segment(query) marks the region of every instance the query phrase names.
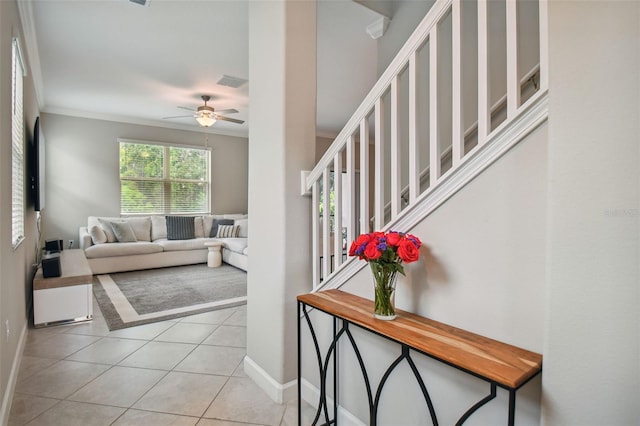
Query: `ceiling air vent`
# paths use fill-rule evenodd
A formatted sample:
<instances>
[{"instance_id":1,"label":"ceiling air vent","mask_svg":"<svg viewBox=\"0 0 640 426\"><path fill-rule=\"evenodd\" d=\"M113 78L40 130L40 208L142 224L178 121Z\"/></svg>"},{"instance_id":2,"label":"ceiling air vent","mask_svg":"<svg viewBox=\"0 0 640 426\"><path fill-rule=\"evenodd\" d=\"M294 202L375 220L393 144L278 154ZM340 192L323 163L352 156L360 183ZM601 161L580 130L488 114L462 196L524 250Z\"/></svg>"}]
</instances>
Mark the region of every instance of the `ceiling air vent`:
<instances>
[{"instance_id":1,"label":"ceiling air vent","mask_svg":"<svg viewBox=\"0 0 640 426\"><path fill-rule=\"evenodd\" d=\"M226 75L222 75L224 76L217 82L217 84L234 88L238 88L248 82L248 80L236 77Z\"/></svg>"}]
</instances>

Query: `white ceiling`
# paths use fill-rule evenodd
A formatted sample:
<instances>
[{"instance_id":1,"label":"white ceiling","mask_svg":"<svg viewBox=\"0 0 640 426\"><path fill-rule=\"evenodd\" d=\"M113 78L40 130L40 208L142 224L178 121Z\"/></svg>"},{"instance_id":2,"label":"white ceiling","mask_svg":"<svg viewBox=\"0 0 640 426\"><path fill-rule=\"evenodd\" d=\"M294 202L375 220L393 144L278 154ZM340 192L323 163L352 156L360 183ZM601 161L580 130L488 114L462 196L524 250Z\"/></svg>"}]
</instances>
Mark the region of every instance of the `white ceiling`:
<instances>
[{"instance_id":1,"label":"white ceiling","mask_svg":"<svg viewBox=\"0 0 640 426\"><path fill-rule=\"evenodd\" d=\"M209 130L214 133L247 136L250 123L248 112L250 82L236 89L216 84L225 75L248 79L248 0L152 0L147 7L124 0L22 0L20 5L29 59L41 110L47 112L201 131L192 117L168 120L162 117L190 114L177 106L196 108L202 103L200 96L206 94L212 97L211 105L218 109L236 108L239 112L229 117L245 120L243 125L219 121ZM366 27L380 17L376 12L349 0L318 0L318 134L328 136L337 134L376 80L376 42L366 32Z\"/></svg>"}]
</instances>

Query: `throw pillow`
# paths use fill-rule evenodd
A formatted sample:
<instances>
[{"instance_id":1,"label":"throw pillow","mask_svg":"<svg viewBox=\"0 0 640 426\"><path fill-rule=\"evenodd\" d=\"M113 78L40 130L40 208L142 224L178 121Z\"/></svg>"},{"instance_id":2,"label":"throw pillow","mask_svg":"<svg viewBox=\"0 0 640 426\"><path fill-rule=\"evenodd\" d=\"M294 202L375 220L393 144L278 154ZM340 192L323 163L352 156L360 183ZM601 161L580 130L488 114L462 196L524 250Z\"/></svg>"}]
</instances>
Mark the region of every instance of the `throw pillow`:
<instances>
[{"instance_id":1,"label":"throw pillow","mask_svg":"<svg viewBox=\"0 0 640 426\"><path fill-rule=\"evenodd\" d=\"M137 241L150 241L151 231L151 219L147 215L142 217L129 217L126 219L130 225L135 235Z\"/></svg>"},{"instance_id":2,"label":"throw pillow","mask_svg":"<svg viewBox=\"0 0 640 426\"><path fill-rule=\"evenodd\" d=\"M129 221L112 221L111 226L114 234L118 242L136 242L137 240L134 232Z\"/></svg>"},{"instance_id":3,"label":"throw pillow","mask_svg":"<svg viewBox=\"0 0 640 426\"><path fill-rule=\"evenodd\" d=\"M234 220L230 219L213 219L213 220L209 237L214 238L218 237L218 229L220 225L232 225L234 224Z\"/></svg>"},{"instance_id":4,"label":"throw pillow","mask_svg":"<svg viewBox=\"0 0 640 426\"><path fill-rule=\"evenodd\" d=\"M178 240L195 239L195 233L194 216L166 216L167 235L167 239L172 240Z\"/></svg>"},{"instance_id":5,"label":"throw pillow","mask_svg":"<svg viewBox=\"0 0 640 426\"><path fill-rule=\"evenodd\" d=\"M97 225L94 225L89 228L89 233L91 237L93 244L102 244L107 242L107 237L101 227Z\"/></svg>"},{"instance_id":6,"label":"throw pillow","mask_svg":"<svg viewBox=\"0 0 640 426\"><path fill-rule=\"evenodd\" d=\"M239 230L239 226L235 225L219 225L218 228L216 237L219 238L233 238L237 237Z\"/></svg>"},{"instance_id":7,"label":"throw pillow","mask_svg":"<svg viewBox=\"0 0 640 426\"><path fill-rule=\"evenodd\" d=\"M102 218L98 218L98 222L99 222L101 227L107 238L107 242L110 243L117 242L117 238L116 238L111 226L111 220L104 219Z\"/></svg>"},{"instance_id":8,"label":"throw pillow","mask_svg":"<svg viewBox=\"0 0 640 426\"><path fill-rule=\"evenodd\" d=\"M153 215L155 216L151 216L151 223L152 221L151 230L151 240L154 241L161 239L166 239L167 237L166 220L165 216L157 216Z\"/></svg>"},{"instance_id":9,"label":"throw pillow","mask_svg":"<svg viewBox=\"0 0 640 426\"><path fill-rule=\"evenodd\" d=\"M234 222L235 225L238 225L239 228L238 237L248 238L248 219L239 219L241 220L236 219Z\"/></svg>"}]
</instances>

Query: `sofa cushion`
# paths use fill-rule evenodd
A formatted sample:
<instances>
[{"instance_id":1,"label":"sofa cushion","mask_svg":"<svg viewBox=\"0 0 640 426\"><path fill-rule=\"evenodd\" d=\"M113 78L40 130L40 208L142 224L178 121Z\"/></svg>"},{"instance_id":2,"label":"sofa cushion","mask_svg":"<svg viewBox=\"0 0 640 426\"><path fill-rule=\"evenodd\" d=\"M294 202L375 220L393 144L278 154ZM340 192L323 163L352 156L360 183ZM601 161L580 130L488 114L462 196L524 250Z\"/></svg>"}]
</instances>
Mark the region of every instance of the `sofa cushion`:
<instances>
[{"instance_id":1,"label":"sofa cushion","mask_svg":"<svg viewBox=\"0 0 640 426\"><path fill-rule=\"evenodd\" d=\"M248 247L247 247L241 252L245 255L248 256L249 252L248 254Z\"/></svg>"},{"instance_id":2,"label":"sofa cushion","mask_svg":"<svg viewBox=\"0 0 640 426\"><path fill-rule=\"evenodd\" d=\"M203 227L204 235L206 236L210 236L211 234L211 230L214 219L223 219L223 215L206 215L204 216L203 217Z\"/></svg>"},{"instance_id":3,"label":"sofa cushion","mask_svg":"<svg viewBox=\"0 0 640 426\"><path fill-rule=\"evenodd\" d=\"M164 251L182 251L189 250L206 249L204 243L211 240L207 238L196 238L194 239L180 240L176 240L160 239L153 242L157 244L162 247Z\"/></svg>"},{"instance_id":4,"label":"sofa cushion","mask_svg":"<svg viewBox=\"0 0 640 426\"><path fill-rule=\"evenodd\" d=\"M166 221L165 216L151 216L151 240L154 241L161 239L167 239L167 234Z\"/></svg>"},{"instance_id":5,"label":"sofa cushion","mask_svg":"<svg viewBox=\"0 0 640 426\"><path fill-rule=\"evenodd\" d=\"M109 243L94 245L85 249L85 254L88 259L94 258L122 256L144 254L149 254L162 252L163 248L158 244L150 242L142 242Z\"/></svg>"},{"instance_id":6,"label":"sofa cushion","mask_svg":"<svg viewBox=\"0 0 640 426\"><path fill-rule=\"evenodd\" d=\"M210 230L209 237L213 238L217 238L218 236L218 231L220 226L234 225L234 221L230 219L213 219Z\"/></svg>"},{"instance_id":7,"label":"sofa cushion","mask_svg":"<svg viewBox=\"0 0 640 426\"><path fill-rule=\"evenodd\" d=\"M245 214L216 214L212 215L203 215L203 227L204 235L214 238L218 230L212 232L213 219L224 219L233 221L237 219L245 219L249 216Z\"/></svg>"},{"instance_id":8,"label":"sofa cushion","mask_svg":"<svg viewBox=\"0 0 640 426\"><path fill-rule=\"evenodd\" d=\"M88 219L87 224L87 228L89 228L94 225L96 225L100 226L101 224L99 220L99 219L103 219L108 221L117 220L121 220L124 218L120 217L115 217L93 216L89 216Z\"/></svg>"},{"instance_id":9,"label":"sofa cushion","mask_svg":"<svg viewBox=\"0 0 640 426\"><path fill-rule=\"evenodd\" d=\"M88 230L93 244L100 244L107 243L107 237L100 225L92 225Z\"/></svg>"},{"instance_id":10,"label":"sofa cushion","mask_svg":"<svg viewBox=\"0 0 640 426\"><path fill-rule=\"evenodd\" d=\"M120 221L114 221L110 222L111 227L116 238L118 242L136 242L137 240L134 232L129 222L125 220Z\"/></svg>"},{"instance_id":11,"label":"sofa cushion","mask_svg":"<svg viewBox=\"0 0 640 426\"><path fill-rule=\"evenodd\" d=\"M167 239L172 240L176 240L195 239L195 233L194 216L166 216Z\"/></svg>"},{"instance_id":12,"label":"sofa cushion","mask_svg":"<svg viewBox=\"0 0 640 426\"><path fill-rule=\"evenodd\" d=\"M194 226L195 238L203 238L207 236L209 234L205 234L204 231L203 217L201 216L196 216L194 220Z\"/></svg>"},{"instance_id":13,"label":"sofa cushion","mask_svg":"<svg viewBox=\"0 0 640 426\"><path fill-rule=\"evenodd\" d=\"M234 252L241 253L248 247L248 238L225 238L219 239L223 244L223 246L229 250Z\"/></svg>"},{"instance_id":14,"label":"sofa cushion","mask_svg":"<svg viewBox=\"0 0 640 426\"><path fill-rule=\"evenodd\" d=\"M239 226L235 225L219 225L216 237L219 238L233 238L238 237Z\"/></svg>"},{"instance_id":15,"label":"sofa cushion","mask_svg":"<svg viewBox=\"0 0 640 426\"><path fill-rule=\"evenodd\" d=\"M107 238L107 242L110 243L117 242L117 239L115 235L111 226L111 221L114 220L120 220L117 218L97 218L98 221Z\"/></svg>"},{"instance_id":16,"label":"sofa cushion","mask_svg":"<svg viewBox=\"0 0 640 426\"><path fill-rule=\"evenodd\" d=\"M141 217L127 217L126 219L129 223L135 235L137 241L151 241L151 218L147 216L143 216Z\"/></svg>"},{"instance_id":17,"label":"sofa cushion","mask_svg":"<svg viewBox=\"0 0 640 426\"><path fill-rule=\"evenodd\" d=\"M239 219L234 221L234 224L238 226L239 228L238 235L236 236L246 238L248 237L248 219Z\"/></svg>"}]
</instances>

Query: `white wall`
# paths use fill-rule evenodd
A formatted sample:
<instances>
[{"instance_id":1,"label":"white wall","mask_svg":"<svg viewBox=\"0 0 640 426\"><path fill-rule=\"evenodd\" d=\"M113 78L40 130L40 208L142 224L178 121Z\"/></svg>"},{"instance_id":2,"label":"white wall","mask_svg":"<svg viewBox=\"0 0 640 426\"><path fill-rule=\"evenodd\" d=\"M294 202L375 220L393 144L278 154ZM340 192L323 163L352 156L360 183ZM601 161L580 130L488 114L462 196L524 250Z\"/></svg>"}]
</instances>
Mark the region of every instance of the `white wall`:
<instances>
[{"instance_id":1,"label":"white wall","mask_svg":"<svg viewBox=\"0 0 640 426\"><path fill-rule=\"evenodd\" d=\"M640 2L596 1L591 2L549 2L549 70L550 82L548 230L546 309L543 382L544 386L543 423L549 425L640 425L640 328L639 258L640 218L639 187L640 83Z\"/></svg>"},{"instance_id":2,"label":"white wall","mask_svg":"<svg viewBox=\"0 0 640 426\"><path fill-rule=\"evenodd\" d=\"M0 393L1 397L0 422L6 421L19 365L19 359L28 321L33 275L38 243L37 216L33 209L33 203L28 197L25 206L25 239L16 249L12 248L11 214L12 134L11 116L12 36L18 36L22 42L23 56L27 57L16 1L0 1L0 8L0 208L0 328L1 332L0 349ZM27 75L24 80L25 151L31 140L35 121L38 111L30 69L26 63ZM9 325L9 338L5 335L7 321ZM24 187L28 194L28 186ZM25 174L25 186L27 181Z\"/></svg>"},{"instance_id":3,"label":"white wall","mask_svg":"<svg viewBox=\"0 0 640 426\"><path fill-rule=\"evenodd\" d=\"M248 152L248 141L244 138L178 130L51 114L42 114L42 132L45 138L46 150L46 197L44 233L46 238L78 239L78 228L86 224L88 215L107 216L120 216L119 154L117 138L123 138L202 146L206 145L212 148L212 212L217 213L247 212Z\"/></svg>"},{"instance_id":4,"label":"white wall","mask_svg":"<svg viewBox=\"0 0 640 426\"><path fill-rule=\"evenodd\" d=\"M249 50L251 93L250 113L251 117L249 160L249 218L252 236L248 278L247 359L244 370L265 389L273 399L280 401L287 398L286 390L293 391L296 377L296 295L308 291L310 284L310 198L300 196L300 170L311 170L315 156L316 100L316 7L315 2L301 2L289 0L282 2L249 2Z\"/></svg>"},{"instance_id":5,"label":"white wall","mask_svg":"<svg viewBox=\"0 0 640 426\"><path fill-rule=\"evenodd\" d=\"M424 244L420 261L406 266L407 276L398 279L397 307L542 354L544 343L545 284L547 187L547 126L543 125L410 231L420 237ZM487 394L489 386L462 373L415 355L415 359L423 373L441 424L453 424L464 411ZM431 424L420 392L406 364L389 384L385 392L387 400L381 408L379 424L411 425ZM342 375L340 392L342 405L364 422L368 422L368 408L359 371L349 348L344 345L340 347ZM376 383L384 370L399 353L398 347L366 334L358 333L360 349ZM539 377L517 393L517 424L538 424L540 417L540 381ZM506 392L499 391L498 398L473 416L467 423L474 425L506 423L507 409ZM365 267L341 289L372 300L372 282L369 269ZM305 339L305 378L317 385L311 342ZM319 334L327 336L326 326Z\"/></svg>"}]
</instances>

